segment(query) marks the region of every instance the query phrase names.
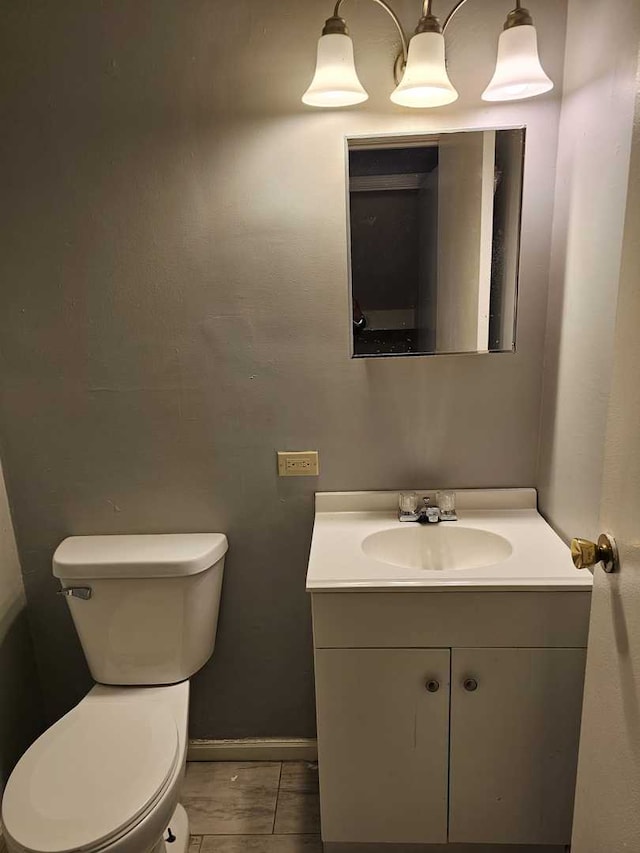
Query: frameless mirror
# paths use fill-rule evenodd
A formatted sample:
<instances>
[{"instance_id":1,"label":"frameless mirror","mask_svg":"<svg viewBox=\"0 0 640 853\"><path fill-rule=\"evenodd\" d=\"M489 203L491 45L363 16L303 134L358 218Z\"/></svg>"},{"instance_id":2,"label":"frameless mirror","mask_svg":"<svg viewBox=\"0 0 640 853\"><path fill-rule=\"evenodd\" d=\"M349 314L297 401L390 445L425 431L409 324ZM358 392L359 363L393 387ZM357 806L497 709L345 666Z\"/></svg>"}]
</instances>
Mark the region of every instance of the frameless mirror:
<instances>
[{"instance_id":1,"label":"frameless mirror","mask_svg":"<svg viewBox=\"0 0 640 853\"><path fill-rule=\"evenodd\" d=\"M454 132L417 136L348 139L350 262L352 301L352 356L370 357L514 351L525 128Z\"/></svg>"}]
</instances>

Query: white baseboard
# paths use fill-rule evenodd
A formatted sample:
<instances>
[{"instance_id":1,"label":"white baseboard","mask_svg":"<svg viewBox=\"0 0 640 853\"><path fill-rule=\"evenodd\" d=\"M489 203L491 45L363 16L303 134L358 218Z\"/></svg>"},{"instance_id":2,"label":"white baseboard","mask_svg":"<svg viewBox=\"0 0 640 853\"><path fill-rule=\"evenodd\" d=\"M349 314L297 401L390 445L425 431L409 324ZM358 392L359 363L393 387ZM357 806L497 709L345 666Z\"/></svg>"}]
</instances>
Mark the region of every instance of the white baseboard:
<instances>
[{"instance_id":1,"label":"white baseboard","mask_svg":"<svg viewBox=\"0 0 640 853\"><path fill-rule=\"evenodd\" d=\"M292 760L317 761L317 740L310 738L249 738L245 739L221 739L217 740L195 739L189 741L187 761L283 761Z\"/></svg>"},{"instance_id":2,"label":"white baseboard","mask_svg":"<svg viewBox=\"0 0 640 853\"><path fill-rule=\"evenodd\" d=\"M324 853L494 853L498 850L502 853L565 853L569 849L563 845L504 845L455 843L433 844L399 844L377 843L355 843L323 842Z\"/></svg>"}]
</instances>

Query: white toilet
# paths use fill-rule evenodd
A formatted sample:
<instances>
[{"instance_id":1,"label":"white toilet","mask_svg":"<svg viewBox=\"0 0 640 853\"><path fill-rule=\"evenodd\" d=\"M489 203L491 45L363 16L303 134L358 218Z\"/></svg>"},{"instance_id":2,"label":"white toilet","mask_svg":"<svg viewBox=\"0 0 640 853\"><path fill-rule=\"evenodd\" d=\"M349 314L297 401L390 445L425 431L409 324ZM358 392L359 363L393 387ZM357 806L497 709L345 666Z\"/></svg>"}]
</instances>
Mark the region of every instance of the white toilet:
<instances>
[{"instance_id":1,"label":"white toilet","mask_svg":"<svg viewBox=\"0 0 640 853\"><path fill-rule=\"evenodd\" d=\"M177 800L186 762L189 679L211 656L214 646L227 541L223 534L165 534L151 535L70 537L62 542L53 556L53 572L61 581L93 678L99 682L77 706L45 732L20 759L6 785L2 805L4 835L11 853L185 853L189 834L186 813Z\"/></svg>"}]
</instances>

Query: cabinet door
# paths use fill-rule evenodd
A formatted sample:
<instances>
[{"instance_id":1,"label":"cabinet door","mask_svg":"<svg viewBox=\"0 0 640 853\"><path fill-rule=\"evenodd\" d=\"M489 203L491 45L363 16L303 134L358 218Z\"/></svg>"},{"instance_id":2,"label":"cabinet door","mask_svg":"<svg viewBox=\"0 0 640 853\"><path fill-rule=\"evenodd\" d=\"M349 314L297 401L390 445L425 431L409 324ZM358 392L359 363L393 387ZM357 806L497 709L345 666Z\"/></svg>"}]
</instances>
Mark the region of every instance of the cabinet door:
<instances>
[{"instance_id":1,"label":"cabinet door","mask_svg":"<svg viewBox=\"0 0 640 853\"><path fill-rule=\"evenodd\" d=\"M532 844L566 844L570 842L586 649L453 649L452 654L450 803L449 841L456 842ZM466 683L466 679L474 679L478 686Z\"/></svg>"},{"instance_id":2,"label":"cabinet door","mask_svg":"<svg viewBox=\"0 0 640 853\"><path fill-rule=\"evenodd\" d=\"M432 843L445 842L447 837L448 737L450 649L318 649L315 654L318 739L322 836L324 842L379 842Z\"/></svg>"}]
</instances>

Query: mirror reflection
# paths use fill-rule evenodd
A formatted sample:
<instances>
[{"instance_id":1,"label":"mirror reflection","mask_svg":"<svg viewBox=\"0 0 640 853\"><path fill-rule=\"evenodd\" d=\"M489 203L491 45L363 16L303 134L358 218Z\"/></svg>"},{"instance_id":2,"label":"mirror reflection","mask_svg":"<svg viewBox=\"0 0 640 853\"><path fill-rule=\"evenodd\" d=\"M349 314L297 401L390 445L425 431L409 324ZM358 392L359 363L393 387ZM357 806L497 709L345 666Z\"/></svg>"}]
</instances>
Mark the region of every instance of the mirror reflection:
<instances>
[{"instance_id":1,"label":"mirror reflection","mask_svg":"<svg viewBox=\"0 0 640 853\"><path fill-rule=\"evenodd\" d=\"M353 357L400 356L450 353L515 351L516 310L525 129L518 128L456 132L422 136L348 140L350 255L352 312Z\"/></svg>"}]
</instances>

